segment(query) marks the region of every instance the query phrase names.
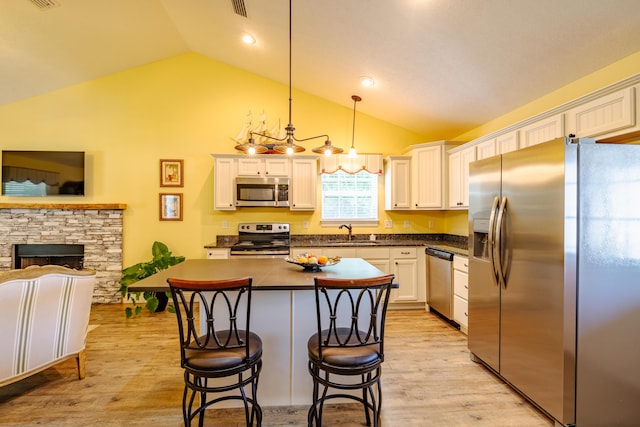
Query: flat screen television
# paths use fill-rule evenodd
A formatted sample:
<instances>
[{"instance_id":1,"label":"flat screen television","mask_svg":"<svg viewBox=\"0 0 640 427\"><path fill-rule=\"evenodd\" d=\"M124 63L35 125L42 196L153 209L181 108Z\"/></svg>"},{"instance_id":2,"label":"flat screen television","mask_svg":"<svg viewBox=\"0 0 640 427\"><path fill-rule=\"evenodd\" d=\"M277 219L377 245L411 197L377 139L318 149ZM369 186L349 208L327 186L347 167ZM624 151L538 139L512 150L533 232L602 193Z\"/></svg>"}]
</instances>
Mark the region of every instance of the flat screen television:
<instances>
[{"instance_id":1,"label":"flat screen television","mask_svg":"<svg viewBox=\"0 0 640 427\"><path fill-rule=\"evenodd\" d=\"M16 150L2 150L2 195L11 196L85 196L85 153L80 151L38 151Z\"/></svg>"}]
</instances>

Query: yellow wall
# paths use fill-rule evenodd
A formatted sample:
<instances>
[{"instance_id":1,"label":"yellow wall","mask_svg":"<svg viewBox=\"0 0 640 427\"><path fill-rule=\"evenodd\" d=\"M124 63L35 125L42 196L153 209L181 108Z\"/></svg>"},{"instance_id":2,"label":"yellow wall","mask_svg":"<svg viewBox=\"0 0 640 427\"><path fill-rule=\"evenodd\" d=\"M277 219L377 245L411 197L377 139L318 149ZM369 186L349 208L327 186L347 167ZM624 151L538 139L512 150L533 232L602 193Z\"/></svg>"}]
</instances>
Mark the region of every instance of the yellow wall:
<instances>
[{"instance_id":1,"label":"yellow wall","mask_svg":"<svg viewBox=\"0 0 640 427\"><path fill-rule=\"evenodd\" d=\"M222 212L213 210L213 153L234 153L232 137L237 134L249 110L256 117L265 110L270 124L288 119L288 87L284 85L195 54L185 54L0 107L1 149L32 149L83 150L87 152L87 196L83 198L60 197L57 202L122 203L127 205L124 216L124 265L150 258L150 246L155 239L167 243L174 253L193 258L204 257L204 245L215 241L217 234L235 234L239 221L281 221L291 223L293 234L339 232L319 226L320 211L295 213L265 209ZM640 68L640 52L626 58L462 135L450 139L469 141L549 109L636 73ZM352 109L293 89L293 120L298 138L328 133L334 144L346 148L351 142ZM356 233L434 233L467 234L467 211L384 212L381 191L379 228L356 228ZM355 147L361 152L378 152L384 155L404 153L408 145L426 142L424 136L359 113ZM185 187L178 189L159 187L159 159L184 159ZM184 193L184 220L180 222L159 221L159 193L172 191ZM0 197L1 202L42 202L42 199ZM384 229L384 220L393 220L393 229ZM310 229L301 228L304 221L310 221ZM315 141L307 145L307 149L320 144ZM228 223L229 229L221 228L224 222Z\"/></svg>"},{"instance_id":2,"label":"yellow wall","mask_svg":"<svg viewBox=\"0 0 640 427\"><path fill-rule=\"evenodd\" d=\"M62 197L46 202L123 203L127 205L124 215L124 266L149 258L153 240L165 241L174 253L191 257L204 257L204 244L215 242L217 234L236 234L238 222L251 221L280 221L292 223L292 233L336 233L338 229L322 229L317 225L320 213L290 213L285 210L247 210L230 213L213 210L213 153L234 153L232 137L238 133L249 110L257 118L263 111L267 113L269 124L288 121L288 87L196 54L185 54L0 107L0 128L2 132L1 149L29 149L84 150L87 154L87 196L83 198ZM347 148L351 142L353 110L295 90L293 94L293 118L297 136L301 138L328 133L335 145ZM408 145L425 142L423 136L359 113L355 144L360 152L379 152L385 155L403 153ZM375 228L355 229L357 233L424 232L423 217L418 214L387 214L381 209L380 220L394 219L394 229ZM161 192L180 192L184 194L184 221L159 221L159 196ZM159 159L184 159L184 188L159 187ZM434 232L443 232L442 212L423 216L434 218ZM42 199L1 197L1 202L43 202ZM308 149L321 144L321 139L306 144ZM302 221L311 221L309 230L302 229ZM412 227L404 229L404 218L409 218ZM221 227L225 220L229 225L228 230Z\"/></svg>"}]
</instances>

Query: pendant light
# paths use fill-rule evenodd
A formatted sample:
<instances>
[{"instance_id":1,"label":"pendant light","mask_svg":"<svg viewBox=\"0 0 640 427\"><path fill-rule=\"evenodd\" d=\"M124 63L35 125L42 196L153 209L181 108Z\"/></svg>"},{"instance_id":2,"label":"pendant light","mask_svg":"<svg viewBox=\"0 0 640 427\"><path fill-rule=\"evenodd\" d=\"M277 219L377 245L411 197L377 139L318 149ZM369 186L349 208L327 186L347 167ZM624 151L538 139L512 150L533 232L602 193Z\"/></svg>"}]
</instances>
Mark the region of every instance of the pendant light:
<instances>
[{"instance_id":1,"label":"pendant light","mask_svg":"<svg viewBox=\"0 0 640 427\"><path fill-rule=\"evenodd\" d=\"M354 101L353 116L353 120L352 139L351 146L349 151L348 156L354 158L358 155L357 154L354 144L355 130L356 108L356 103L361 101L363 99L362 98L356 95L352 95L351 99Z\"/></svg>"},{"instance_id":2,"label":"pendant light","mask_svg":"<svg viewBox=\"0 0 640 427\"><path fill-rule=\"evenodd\" d=\"M240 151L251 152L255 149L255 153L266 152L271 148L278 153L291 154L305 151L305 148L295 142L302 142L319 138L326 138L323 152L329 150L329 154L332 152L341 152L344 150L332 146L328 135L320 135L312 137L300 139L296 138L295 133L295 128L292 123L292 0L289 0L289 97L288 101L289 111L289 121L285 128L286 134L283 138L278 138L267 134L256 132L250 132L249 142L237 145L235 148ZM275 142L275 144L255 144L254 135L256 135ZM317 149L313 149L315 153Z\"/></svg>"}]
</instances>

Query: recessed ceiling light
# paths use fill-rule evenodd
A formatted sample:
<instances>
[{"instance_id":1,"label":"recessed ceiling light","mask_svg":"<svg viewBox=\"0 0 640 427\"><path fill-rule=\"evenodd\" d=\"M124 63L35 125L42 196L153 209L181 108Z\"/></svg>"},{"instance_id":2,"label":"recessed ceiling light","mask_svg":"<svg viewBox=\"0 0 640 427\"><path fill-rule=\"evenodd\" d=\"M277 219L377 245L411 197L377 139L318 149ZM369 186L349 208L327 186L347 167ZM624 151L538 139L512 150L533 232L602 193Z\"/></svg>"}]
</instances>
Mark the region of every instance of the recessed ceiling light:
<instances>
[{"instance_id":1,"label":"recessed ceiling light","mask_svg":"<svg viewBox=\"0 0 640 427\"><path fill-rule=\"evenodd\" d=\"M360 78L360 82L363 87L367 87L367 88L375 86L375 80L372 78L367 76L363 76Z\"/></svg>"},{"instance_id":2,"label":"recessed ceiling light","mask_svg":"<svg viewBox=\"0 0 640 427\"><path fill-rule=\"evenodd\" d=\"M247 44L251 45L256 43L256 39L251 34L245 33L242 37L242 41L246 44Z\"/></svg>"}]
</instances>

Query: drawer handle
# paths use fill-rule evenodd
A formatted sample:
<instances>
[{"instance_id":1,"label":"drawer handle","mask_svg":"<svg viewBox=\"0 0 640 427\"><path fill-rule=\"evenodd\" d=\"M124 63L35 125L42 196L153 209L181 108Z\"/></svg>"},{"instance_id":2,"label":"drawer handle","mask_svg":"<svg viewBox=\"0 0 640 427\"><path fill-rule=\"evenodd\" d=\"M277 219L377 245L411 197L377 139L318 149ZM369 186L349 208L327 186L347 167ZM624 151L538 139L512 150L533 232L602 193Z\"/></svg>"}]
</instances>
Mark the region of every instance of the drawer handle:
<instances>
[{"instance_id":1,"label":"drawer handle","mask_svg":"<svg viewBox=\"0 0 640 427\"><path fill-rule=\"evenodd\" d=\"M466 288L464 289L468 289L468 285L463 286Z\"/></svg>"},{"instance_id":2,"label":"drawer handle","mask_svg":"<svg viewBox=\"0 0 640 427\"><path fill-rule=\"evenodd\" d=\"M467 269L468 265L467 262L466 264L465 262L464 267L466 267Z\"/></svg>"},{"instance_id":3,"label":"drawer handle","mask_svg":"<svg viewBox=\"0 0 640 427\"><path fill-rule=\"evenodd\" d=\"M466 312L464 313L465 317L468 317L468 313Z\"/></svg>"}]
</instances>

